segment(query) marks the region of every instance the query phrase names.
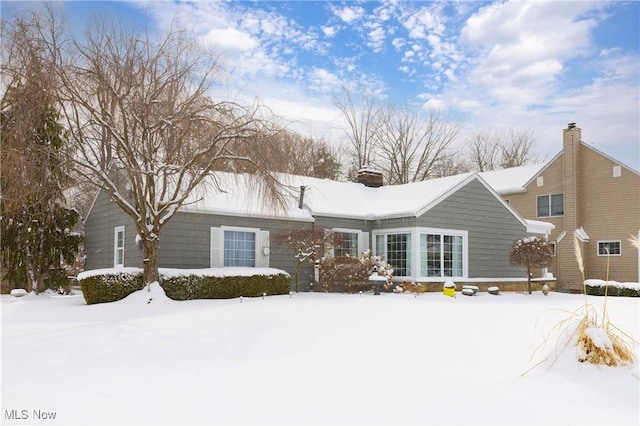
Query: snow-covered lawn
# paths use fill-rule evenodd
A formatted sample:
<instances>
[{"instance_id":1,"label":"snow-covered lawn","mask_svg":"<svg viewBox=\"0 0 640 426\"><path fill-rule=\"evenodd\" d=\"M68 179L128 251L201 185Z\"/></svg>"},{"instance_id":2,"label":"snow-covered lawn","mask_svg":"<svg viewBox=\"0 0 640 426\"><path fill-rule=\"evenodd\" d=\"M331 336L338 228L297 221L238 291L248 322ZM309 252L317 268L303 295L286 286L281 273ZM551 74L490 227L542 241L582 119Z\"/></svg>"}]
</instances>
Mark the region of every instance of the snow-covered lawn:
<instances>
[{"instance_id":1,"label":"snow-covered lawn","mask_svg":"<svg viewBox=\"0 0 640 426\"><path fill-rule=\"evenodd\" d=\"M584 303L583 295L506 293L496 297L483 292L476 296L451 298L435 293L416 296L404 294L358 295L304 293L253 299L170 301L156 284L151 293L140 291L119 302L87 306L81 296L28 295L20 298L2 296L2 424L13 424L419 424L640 424L640 384L637 361L633 367L599 367L575 362L575 346L565 349L550 369L548 362L522 375L544 357L530 358L548 330ZM611 322L640 341L640 298L609 298L607 306ZM588 296L588 301L599 310L604 298ZM555 338L543 353L554 358Z\"/></svg>"}]
</instances>

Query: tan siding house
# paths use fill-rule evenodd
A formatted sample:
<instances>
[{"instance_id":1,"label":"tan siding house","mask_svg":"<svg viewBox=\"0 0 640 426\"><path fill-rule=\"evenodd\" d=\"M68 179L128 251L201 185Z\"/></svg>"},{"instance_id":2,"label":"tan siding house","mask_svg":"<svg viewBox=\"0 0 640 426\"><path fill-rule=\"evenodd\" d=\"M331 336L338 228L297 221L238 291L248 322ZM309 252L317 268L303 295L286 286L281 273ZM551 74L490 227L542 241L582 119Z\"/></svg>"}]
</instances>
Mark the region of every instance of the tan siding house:
<instances>
[{"instance_id":1,"label":"tan siding house","mask_svg":"<svg viewBox=\"0 0 640 426\"><path fill-rule=\"evenodd\" d=\"M558 279L558 288L567 291L580 291L582 287L582 276L577 265L574 247L574 235L578 235L583 253L586 278L608 279L623 282L640 282L639 252L629 241L632 236L638 237L640 230L640 173L613 159L581 141L581 129L570 123L567 129L563 129L563 149L558 155L531 175L520 189L512 187L498 192L525 218L548 222L556 226L548 238L557 248L548 270Z\"/></svg>"}]
</instances>

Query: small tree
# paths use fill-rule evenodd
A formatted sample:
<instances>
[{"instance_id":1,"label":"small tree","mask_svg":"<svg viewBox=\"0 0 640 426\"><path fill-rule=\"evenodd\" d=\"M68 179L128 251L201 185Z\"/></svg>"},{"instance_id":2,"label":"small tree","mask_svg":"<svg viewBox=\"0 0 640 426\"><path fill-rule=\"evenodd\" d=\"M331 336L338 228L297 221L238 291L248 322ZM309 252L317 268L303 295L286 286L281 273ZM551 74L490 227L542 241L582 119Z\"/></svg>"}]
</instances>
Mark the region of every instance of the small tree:
<instances>
[{"instance_id":1,"label":"small tree","mask_svg":"<svg viewBox=\"0 0 640 426\"><path fill-rule=\"evenodd\" d=\"M306 263L314 266L316 260L323 255L326 248L334 245L334 233L326 229L313 227L309 229L297 229L284 232L278 236L278 240L286 244L295 251L294 257L299 261L296 266L295 277L295 291L299 292L299 274L301 266Z\"/></svg>"},{"instance_id":2,"label":"small tree","mask_svg":"<svg viewBox=\"0 0 640 426\"><path fill-rule=\"evenodd\" d=\"M549 260L552 254L552 248L542 238L531 236L516 241L513 246L510 253L510 260L513 265L524 266L527 268L528 290L528 294L532 294L531 279L531 272L533 268L537 268L547 266Z\"/></svg>"}]
</instances>

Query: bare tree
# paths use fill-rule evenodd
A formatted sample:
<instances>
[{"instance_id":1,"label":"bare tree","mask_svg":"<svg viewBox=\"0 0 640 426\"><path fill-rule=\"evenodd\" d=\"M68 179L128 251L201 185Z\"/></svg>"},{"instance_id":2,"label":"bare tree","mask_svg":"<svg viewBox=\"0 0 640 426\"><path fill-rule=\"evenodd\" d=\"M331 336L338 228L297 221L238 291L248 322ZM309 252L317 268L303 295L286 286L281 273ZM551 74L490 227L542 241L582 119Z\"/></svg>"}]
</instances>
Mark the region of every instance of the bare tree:
<instances>
[{"instance_id":1,"label":"bare tree","mask_svg":"<svg viewBox=\"0 0 640 426\"><path fill-rule=\"evenodd\" d=\"M295 132L282 129L259 143L249 145L240 143L237 147L236 153L248 156L252 154L260 159L260 165L270 171L337 180L341 173L341 165L338 158L338 152L323 140L309 137L304 137Z\"/></svg>"},{"instance_id":2,"label":"bare tree","mask_svg":"<svg viewBox=\"0 0 640 426\"><path fill-rule=\"evenodd\" d=\"M481 130L475 133L467 143L468 151L468 161L474 169L480 172L526 165L537 159L534 155L532 151L535 141L532 131L510 129L503 131L495 131Z\"/></svg>"},{"instance_id":3,"label":"bare tree","mask_svg":"<svg viewBox=\"0 0 640 426\"><path fill-rule=\"evenodd\" d=\"M276 179L249 156L236 154L232 148L242 143L259 143L272 133L271 124L263 119L265 113L257 106L245 108L231 102L214 102L209 95L209 87L215 80L219 65L216 57L202 51L186 33L172 30L162 37L151 39L145 35L115 27L105 16L92 21L86 32L85 42L75 41L68 45L69 61L58 70L62 83L60 94L74 149L72 156L75 170L90 182L108 193L112 199L133 221L142 242L144 261L143 281L148 284L158 280L158 258L161 230L185 202L191 193L210 177L214 180L214 190L221 190L213 171L242 163L251 164L256 177L256 185L264 186L259 192L276 206L280 200Z\"/></svg>"},{"instance_id":4,"label":"bare tree","mask_svg":"<svg viewBox=\"0 0 640 426\"><path fill-rule=\"evenodd\" d=\"M532 151L535 139L532 131L519 131L511 129L502 133L498 136L501 157L500 166L503 168L517 167L527 164L534 159Z\"/></svg>"},{"instance_id":5,"label":"bare tree","mask_svg":"<svg viewBox=\"0 0 640 426\"><path fill-rule=\"evenodd\" d=\"M340 110L346 122L346 127L343 129L348 139L350 148L349 153L352 160L352 168L356 171L365 166L372 166L375 162L375 155L377 135L381 124L380 120L381 108L376 105L376 100L371 94L365 94L361 95L360 105L356 105L350 92L344 87L342 99L334 98L334 103Z\"/></svg>"},{"instance_id":6,"label":"bare tree","mask_svg":"<svg viewBox=\"0 0 640 426\"><path fill-rule=\"evenodd\" d=\"M466 144L469 152L469 161L477 171L482 172L488 171L496 169L499 162L500 147L499 146L488 131L477 131Z\"/></svg>"},{"instance_id":7,"label":"bare tree","mask_svg":"<svg viewBox=\"0 0 640 426\"><path fill-rule=\"evenodd\" d=\"M425 180L440 174L438 168L443 165L446 156L450 154L449 149L458 134L458 126L432 112L426 117L416 111L402 110L389 106L382 115L381 124L376 134L377 145L383 157L381 163L389 184L401 184Z\"/></svg>"}]
</instances>

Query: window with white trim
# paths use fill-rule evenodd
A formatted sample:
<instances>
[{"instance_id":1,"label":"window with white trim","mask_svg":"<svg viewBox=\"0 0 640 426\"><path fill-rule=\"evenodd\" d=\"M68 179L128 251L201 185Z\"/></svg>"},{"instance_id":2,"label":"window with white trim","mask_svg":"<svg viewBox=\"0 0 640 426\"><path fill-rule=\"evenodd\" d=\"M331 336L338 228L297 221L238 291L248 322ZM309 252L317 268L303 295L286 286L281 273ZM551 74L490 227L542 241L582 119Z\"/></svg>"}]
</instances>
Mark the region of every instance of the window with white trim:
<instances>
[{"instance_id":1,"label":"window with white trim","mask_svg":"<svg viewBox=\"0 0 640 426\"><path fill-rule=\"evenodd\" d=\"M597 244L598 256L621 256L621 240L611 240L609 241L598 241Z\"/></svg>"},{"instance_id":2,"label":"window with white trim","mask_svg":"<svg viewBox=\"0 0 640 426\"><path fill-rule=\"evenodd\" d=\"M537 196L537 217L543 217L564 216L564 207L563 194L551 194L545 195Z\"/></svg>"},{"instance_id":3,"label":"window with white trim","mask_svg":"<svg viewBox=\"0 0 640 426\"><path fill-rule=\"evenodd\" d=\"M114 267L124 267L125 238L125 226L119 226L114 228Z\"/></svg>"},{"instance_id":4,"label":"window with white trim","mask_svg":"<svg viewBox=\"0 0 640 426\"><path fill-rule=\"evenodd\" d=\"M351 232L333 231L334 238L334 242L333 253L334 257L343 257L347 255L352 256L359 256L358 243L359 232Z\"/></svg>"},{"instance_id":5,"label":"window with white trim","mask_svg":"<svg viewBox=\"0 0 640 426\"><path fill-rule=\"evenodd\" d=\"M441 233L429 232L420 234L420 268L422 277L464 277L464 239L463 235L451 235L447 233Z\"/></svg>"},{"instance_id":6,"label":"window with white trim","mask_svg":"<svg viewBox=\"0 0 640 426\"><path fill-rule=\"evenodd\" d=\"M221 227L211 227L210 232L211 237L210 244L210 267L269 267L270 257L270 252L269 231L264 231L257 228L251 228L223 226Z\"/></svg>"},{"instance_id":7,"label":"window with white trim","mask_svg":"<svg viewBox=\"0 0 640 426\"><path fill-rule=\"evenodd\" d=\"M384 256L386 260L394 269L394 276L399 277L406 277L411 276L411 259L412 255L411 232L403 232L399 233L376 234L376 254Z\"/></svg>"},{"instance_id":8,"label":"window with white trim","mask_svg":"<svg viewBox=\"0 0 640 426\"><path fill-rule=\"evenodd\" d=\"M224 230L224 249L223 266L248 267L256 267L256 232L233 230Z\"/></svg>"}]
</instances>

